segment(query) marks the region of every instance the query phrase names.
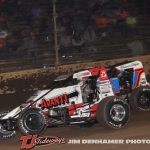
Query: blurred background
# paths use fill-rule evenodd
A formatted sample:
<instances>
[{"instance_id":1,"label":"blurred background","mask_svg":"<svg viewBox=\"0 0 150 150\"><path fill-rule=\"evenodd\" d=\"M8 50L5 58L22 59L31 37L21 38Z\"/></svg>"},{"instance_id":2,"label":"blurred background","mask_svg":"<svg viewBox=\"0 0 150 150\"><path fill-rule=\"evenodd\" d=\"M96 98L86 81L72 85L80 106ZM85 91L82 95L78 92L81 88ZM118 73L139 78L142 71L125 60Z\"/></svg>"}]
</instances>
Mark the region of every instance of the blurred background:
<instances>
[{"instance_id":1,"label":"blurred background","mask_svg":"<svg viewBox=\"0 0 150 150\"><path fill-rule=\"evenodd\" d=\"M150 44L150 0L0 0L0 72L4 72L28 69L41 68L45 68L53 66L57 66L67 64L73 64L85 62L92 62L101 60L105 60L128 57L146 55L150 54L149 46Z\"/></svg>"}]
</instances>

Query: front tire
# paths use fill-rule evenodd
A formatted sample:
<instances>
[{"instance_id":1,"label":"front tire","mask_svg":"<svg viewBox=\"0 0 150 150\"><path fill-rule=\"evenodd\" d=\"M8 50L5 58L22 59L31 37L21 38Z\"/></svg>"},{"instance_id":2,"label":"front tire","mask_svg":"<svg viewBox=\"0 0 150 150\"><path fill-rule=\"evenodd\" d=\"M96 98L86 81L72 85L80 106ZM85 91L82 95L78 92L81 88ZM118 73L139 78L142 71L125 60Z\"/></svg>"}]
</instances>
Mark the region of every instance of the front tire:
<instances>
[{"instance_id":1,"label":"front tire","mask_svg":"<svg viewBox=\"0 0 150 150\"><path fill-rule=\"evenodd\" d=\"M0 122L0 139L5 139L13 137L16 133L16 131L8 131L5 127L4 128L5 124ZM7 115L8 112L0 112L0 118L5 117L3 116Z\"/></svg>"},{"instance_id":2,"label":"front tire","mask_svg":"<svg viewBox=\"0 0 150 150\"><path fill-rule=\"evenodd\" d=\"M21 132L25 135L29 135L28 134L32 135L36 134L38 135L40 134L45 130L46 126L46 120L44 115L41 111L40 113L40 110L31 108L32 109L29 109L25 111L19 116L18 121L18 127Z\"/></svg>"},{"instance_id":3,"label":"front tire","mask_svg":"<svg viewBox=\"0 0 150 150\"><path fill-rule=\"evenodd\" d=\"M98 123L102 126L108 128L115 129L119 129L125 126L127 123L129 119L129 114L130 112L128 104L126 102L115 96L111 96L113 97L108 97L103 99L102 102L100 102L99 106L98 106L96 115Z\"/></svg>"}]
</instances>

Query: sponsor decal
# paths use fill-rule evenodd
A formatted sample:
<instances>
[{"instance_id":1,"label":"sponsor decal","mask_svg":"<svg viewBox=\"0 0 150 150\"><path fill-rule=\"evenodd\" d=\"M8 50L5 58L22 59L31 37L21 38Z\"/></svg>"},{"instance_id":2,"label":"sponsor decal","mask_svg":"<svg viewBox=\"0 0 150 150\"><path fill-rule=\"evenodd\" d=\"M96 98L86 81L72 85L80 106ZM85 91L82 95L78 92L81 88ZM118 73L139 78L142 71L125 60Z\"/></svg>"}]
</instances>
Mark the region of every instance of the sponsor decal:
<instances>
[{"instance_id":1,"label":"sponsor decal","mask_svg":"<svg viewBox=\"0 0 150 150\"><path fill-rule=\"evenodd\" d=\"M97 83L97 85L102 84L106 84L106 85L110 84L110 81L109 80L105 80L103 81L97 81L96 85Z\"/></svg>"},{"instance_id":2,"label":"sponsor decal","mask_svg":"<svg viewBox=\"0 0 150 150\"><path fill-rule=\"evenodd\" d=\"M100 71L100 81L107 80L108 80L108 76L107 73L106 68L101 68Z\"/></svg>"},{"instance_id":3,"label":"sponsor decal","mask_svg":"<svg viewBox=\"0 0 150 150\"><path fill-rule=\"evenodd\" d=\"M69 99L67 95L65 93L64 95L56 97L56 98L51 99L47 100L43 99L41 103L41 107L44 108L50 108L54 106L57 106L62 104L69 103Z\"/></svg>"},{"instance_id":4,"label":"sponsor decal","mask_svg":"<svg viewBox=\"0 0 150 150\"><path fill-rule=\"evenodd\" d=\"M90 76L91 75L90 72L85 72L84 71L83 76Z\"/></svg>"},{"instance_id":5,"label":"sponsor decal","mask_svg":"<svg viewBox=\"0 0 150 150\"><path fill-rule=\"evenodd\" d=\"M142 81L141 80L140 85L146 85L148 83L146 81Z\"/></svg>"},{"instance_id":6,"label":"sponsor decal","mask_svg":"<svg viewBox=\"0 0 150 150\"><path fill-rule=\"evenodd\" d=\"M88 71L81 71L83 72L75 73L75 77L77 78L81 78L91 76L91 73Z\"/></svg>"},{"instance_id":7,"label":"sponsor decal","mask_svg":"<svg viewBox=\"0 0 150 150\"><path fill-rule=\"evenodd\" d=\"M21 136L20 140L22 141L21 147L19 148L24 149L31 149L38 146L42 146L52 144L65 144L66 142L65 138L63 138L55 136L39 137L36 135L29 135L25 136Z\"/></svg>"},{"instance_id":8,"label":"sponsor decal","mask_svg":"<svg viewBox=\"0 0 150 150\"><path fill-rule=\"evenodd\" d=\"M146 85L147 83L147 81L145 77L144 77L140 79L140 85Z\"/></svg>"},{"instance_id":9,"label":"sponsor decal","mask_svg":"<svg viewBox=\"0 0 150 150\"><path fill-rule=\"evenodd\" d=\"M50 108L56 106L58 106L64 104L69 104L69 99L73 98L74 97L78 97L79 93L78 91L74 91L74 92L68 94L64 94L60 96L54 97L56 98L48 99L42 99L41 103L41 107L44 108Z\"/></svg>"},{"instance_id":10,"label":"sponsor decal","mask_svg":"<svg viewBox=\"0 0 150 150\"><path fill-rule=\"evenodd\" d=\"M150 87L148 88L143 88L143 91L150 91Z\"/></svg>"},{"instance_id":11,"label":"sponsor decal","mask_svg":"<svg viewBox=\"0 0 150 150\"><path fill-rule=\"evenodd\" d=\"M111 92L111 85L101 85L100 88L100 92L104 93L102 94L109 93Z\"/></svg>"},{"instance_id":12,"label":"sponsor decal","mask_svg":"<svg viewBox=\"0 0 150 150\"><path fill-rule=\"evenodd\" d=\"M124 69L135 67L139 66L139 63L130 63L132 64L127 64L119 67L123 70Z\"/></svg>"}]
</instances>

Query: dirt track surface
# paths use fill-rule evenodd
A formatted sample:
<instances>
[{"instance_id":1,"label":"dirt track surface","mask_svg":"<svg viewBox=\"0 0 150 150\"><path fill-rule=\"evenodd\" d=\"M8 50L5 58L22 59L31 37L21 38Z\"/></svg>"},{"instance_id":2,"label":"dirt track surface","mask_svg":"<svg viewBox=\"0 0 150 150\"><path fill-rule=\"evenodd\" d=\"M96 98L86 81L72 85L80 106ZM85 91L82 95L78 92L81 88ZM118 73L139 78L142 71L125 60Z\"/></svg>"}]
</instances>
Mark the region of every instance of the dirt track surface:
<instances>
[{"instance_id":1,"label":"dirt track surface","mask_svg":"<svg viewBox=\"0 0 150 150\"><path fill-rule=\"evenodd\" d=\"M45 135L49 136L50 135L64 137L67 139L65 140L72 139L121 139L149 139L150 137L150 113L149 113L143 112L145 113L139 113L133 114L129 123L126 127L120 130L110 130L99 127L99 125L94 125L93 127L87 128L80 128L80 129L73 127L64 127L56 128L52 129L52 128L47 129L44 135L45 137ZM72 145L66 144L62 144L64 145L49 145L42 147L37 147L33 148L36 150L40 150L45 149L43 150L56 149L69 150L69 149L73 150L79 148L77 149L85 150L90 149L95 150L100 149L105 150L114 149L118 148L122 150L139 149L148 150L150 145L149 144L131 145L130 144L118 145L113 144L113 145L106 144L88 145L81 145L75 144L77 145L70 144ZM0 150L8 149L9 150L18 150L20 149L21 141L19 141L20 135L19 133L14 139L4 140L6 141L0 141Z\"/></svg>"},{"instance_id":2,"label":"dirt track surface","mask_svg":"<svg viewBox=\"0 0 150 150\"><path fill-rule=\"evenodd\" d=\"M120 130L111 130L102 128L97 124L89 128L66 127L52 128L48 128L44 134L44 135L41 136L55 136L64 137L67 141L70 139L81 139L79 140L86 139L125 139L123 140L130 139L150 139L150 112L140 112L134 113L136 112L131 112L131 117L129 122L127 126L124 128ZM78 149L85 150L89 149L96 150L100 149L103 150L110 150L110 149L114 150L120 148L118 149L125 150L130 150L134 149L139 150L148 150L150 146L150 144L119 144L98 144L94 145L90 144L86 145L82 144L83 145L77 144L65 144L59 145L55 144L53 145L49 145L42 147L36 147L33 149L38 150L47 150L51 149L53 150L57 149L66 150L70 150ZM0 150L19 150L21 145L20 136L22 135L18 133L14 138L0 141ZM3 104L1 103L0 109L1 111L4 105L6 109L7 108L11 108L5 104L8 104L10 101L12 109L15 106L19 105L19 97L12 95L7 96L3 96Z\"/></svg>"}]
</instances>

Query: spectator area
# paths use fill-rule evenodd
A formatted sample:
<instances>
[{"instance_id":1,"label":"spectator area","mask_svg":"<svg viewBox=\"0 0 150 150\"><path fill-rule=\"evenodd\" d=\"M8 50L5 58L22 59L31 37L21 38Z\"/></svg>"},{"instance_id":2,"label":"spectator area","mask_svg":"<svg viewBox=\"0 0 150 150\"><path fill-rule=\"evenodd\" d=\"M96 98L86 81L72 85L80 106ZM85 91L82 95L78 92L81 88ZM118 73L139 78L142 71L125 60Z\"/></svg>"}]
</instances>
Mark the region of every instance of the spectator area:
<instances>
[{"instance_id":1,"label":"spectator area","mask_svg":"<svg viewBox=\"0 0 150 150\"><path fill-rule=\"evenodd\" d=\"M101 60L105 60L115 58L129 57L137 55L145 55L150 54L149 48L150 42L150 22L149 1L146 0L145 3L139 0L135 3L134 0L81 0L56 0L57 24L57 33L60 65ZM40 68L54 66L56 61L55 56L54 38L53 17L53 5L52 0L37 1L33 0L1 0L0 3L0 72L10 71L19 69Z\"/></svg>"}]
</instances>

